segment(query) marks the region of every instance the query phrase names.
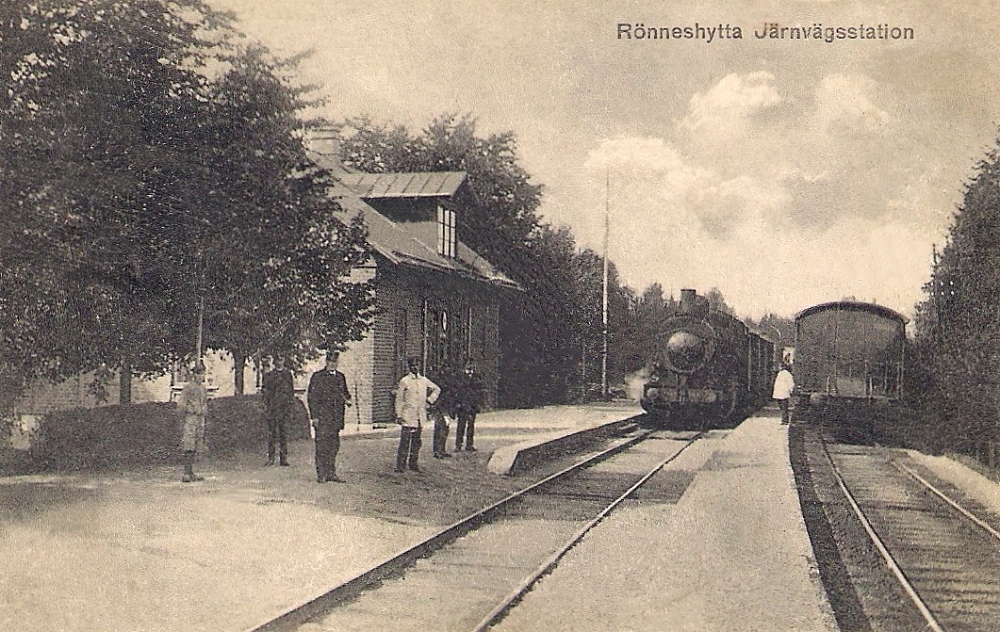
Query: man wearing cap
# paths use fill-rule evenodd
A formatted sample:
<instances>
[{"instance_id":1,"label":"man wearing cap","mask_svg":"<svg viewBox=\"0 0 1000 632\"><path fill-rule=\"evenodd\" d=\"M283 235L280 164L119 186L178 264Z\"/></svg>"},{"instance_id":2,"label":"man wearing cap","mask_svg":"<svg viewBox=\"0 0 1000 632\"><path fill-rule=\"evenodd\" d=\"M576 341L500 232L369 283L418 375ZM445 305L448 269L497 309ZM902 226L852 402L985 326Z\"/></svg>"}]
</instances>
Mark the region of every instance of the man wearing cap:
<instances>
[{"instance_id":1,"label":"man wearing cap","mask_svg":"<svg viewBox=\"0 0 1000 632\"><path fill-rule=\"evenodd\" d=\"M313 374L310 380L307 392L307 400L309 413L315 433L315 461L318 483L333 482L346 482L337 475L335 462L340 445L340 431L344 428L345 406L351 406L351 399L344 374L336 369L340 353L331 350L327 355L325 368Z\"/></svg>"},{"instance_id":2,"label":"man wearing cap","mask_svg":"<svg viewBox=\"0 0 1000 632\"><path fill-rule=\"evenodd\" d=\"M427 407L435 402L441 393L441 388L428 378L420 373L420 362L418 358L409 358L407 364L409 372L399 381L395 397L395 411L398 423L401 427L401 431L395 471L401 473L408 464L410 470L419 472L418 457L421 441L422 424L427 421Z\"/></svg>"},{"instance_id":3,"label":"man wearing cap","mask_svg":"<svg viewBox=\"0 0 1000 632\"><path fill-rule=\"evenodd\" d=\"M206 450L205 433L205 427L207 411L207 390L204 384L205 367L203 363L199 360L192 369L189 379L179 396L177 409L182 421L182 442L184 472L182 478L185 483L201 481L205 479L195 474L193 468L198 453Z\"/></svg>"}]
</instances>

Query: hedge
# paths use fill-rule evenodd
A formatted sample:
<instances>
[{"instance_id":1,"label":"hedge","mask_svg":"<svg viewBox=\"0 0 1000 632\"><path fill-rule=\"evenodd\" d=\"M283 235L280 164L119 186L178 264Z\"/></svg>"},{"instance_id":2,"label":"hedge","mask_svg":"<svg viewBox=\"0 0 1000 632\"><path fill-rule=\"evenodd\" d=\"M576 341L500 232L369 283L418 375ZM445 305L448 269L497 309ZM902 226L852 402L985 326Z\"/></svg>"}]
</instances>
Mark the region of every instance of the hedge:
<instances>
[{"instance_id":1,"label":"hedge","mask_svg":"<svg viewBox=\"0 0 1000 632\"><path fill-rule=\"evenodd\" d=\"M54 412L43 417L27 454L6 448L0 451L0 473L8 474L28 472L103 469L137 466L173 464L179 462L181 426L174 403L146 403ZM225 456L241 451L264 451L267 443L267 426L259 394L213 399L209 401L206 437L210 456ZM304 439L310 437L305 406L296 400L297 405L292 422L287 429L289 440Z\"/></svg>"}]
</instances>

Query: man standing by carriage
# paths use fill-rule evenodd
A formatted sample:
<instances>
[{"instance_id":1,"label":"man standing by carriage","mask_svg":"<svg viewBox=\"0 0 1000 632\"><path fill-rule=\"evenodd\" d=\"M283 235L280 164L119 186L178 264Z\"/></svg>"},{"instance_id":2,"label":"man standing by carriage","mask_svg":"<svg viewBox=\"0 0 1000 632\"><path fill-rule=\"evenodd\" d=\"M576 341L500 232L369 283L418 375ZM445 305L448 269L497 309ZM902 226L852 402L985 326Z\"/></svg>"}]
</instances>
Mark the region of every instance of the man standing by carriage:
<instances>
[{"instance_id":1,"label":"man standing by carriage","mask_svg":"<svg viewBox=\"0 0 1000 632\"><path fill-rule=\"evenodd\" d=\"M782 424L787 425L790 421L790 398L795 386L793 377L788 362L783 360L781 369L775 378L772 396L778 403L782 413Z\"/></svg>"}]
</instances>

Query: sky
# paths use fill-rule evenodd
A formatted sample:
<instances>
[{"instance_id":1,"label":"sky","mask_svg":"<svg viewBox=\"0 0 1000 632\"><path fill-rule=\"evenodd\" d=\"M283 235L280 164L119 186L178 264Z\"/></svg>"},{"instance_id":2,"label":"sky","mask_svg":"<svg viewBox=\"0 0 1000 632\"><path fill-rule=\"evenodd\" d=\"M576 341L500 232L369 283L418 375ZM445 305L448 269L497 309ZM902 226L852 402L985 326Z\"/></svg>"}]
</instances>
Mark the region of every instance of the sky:
<instances>
[{"instance_id":1,"label":"sky","mask_svg":"<svg viewBox=\"0 0 1000 632\"><path fill-rule=\"evenodd\" d=\"M480 134L515 132L521 164L543 188L542 220L571 228L579 244L602 252L605 212L610 222L609 254L624 282L639 292L653 282L676 295L680 288L719 289L738 315L757 318L769 312L788 317L813 304L846 298L876 302L911 316L931 272L933 247L944 245L952 219L976 164L994 144L1000 119L999 10L988 1L895 0L887 3L832 0L517 1L425 0L209 0L213 6L235 12L240 28L281 56L312 51L298 68L299 81L317 86L325 115L336 121L365 114L378 123L421 129L441 113L473 114ZM795 39L780 27L818 27L823 39ZM887 37L861 39L863 27L888 26ZM913 37L893 39L893 27Z\"/></svg>"}]
</instances>

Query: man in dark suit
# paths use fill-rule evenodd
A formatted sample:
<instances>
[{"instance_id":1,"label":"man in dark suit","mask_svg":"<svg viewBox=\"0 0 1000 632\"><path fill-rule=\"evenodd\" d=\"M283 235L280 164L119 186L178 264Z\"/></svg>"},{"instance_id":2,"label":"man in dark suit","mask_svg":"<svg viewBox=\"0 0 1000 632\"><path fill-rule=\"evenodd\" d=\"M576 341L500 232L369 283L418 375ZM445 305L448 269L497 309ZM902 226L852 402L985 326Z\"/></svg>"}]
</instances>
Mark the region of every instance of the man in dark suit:
<instances>
[{"instance_id":1,"label":"man in dark suit","mask_svg":"<svg viewBox=\"0 0 1000 632\"><path fill-rule=\"evenodd\" d=\"M285 365L284 358L278 357L272 370L265 374L262 380L262 392L269 432L268 447L268 459L266 465L274 465L276 443L280 444L279 458L281 467L290 465L287 459L288 451L286 429L294 410L294 389L292 372Z\"/></svg>"},{"instance_id":2,"label":"man in dark suit","mask_svg":"<svg viewBox=\"0 0 1000 632\"><path fill-rule=\"evenodd\" d=\"M457 418L457 429L455 450L460 452L464 440L466 451L475 451L474 442L475 423L476 417L483 404L483 385L475 369L474 365L471 361L466 364L464 372L458 379L455 410Z\"/></svg>"},{"instance_id":3,"label":"man in dark suit","mask_svg":"<svg viewBox=\"0 0 1000 632\"><path fill-rule=\"evenodd\" d=\"M344 374L337 370L339 352L329 351L327 355L325 368L313 374L308 387L307 398L309 413L315 433L315 445L317 482L346 482L337 476L335 463L340 444L340 431L344 428L345 406L351 406L351 399Z\"/></svg>"}]
</instances>

